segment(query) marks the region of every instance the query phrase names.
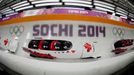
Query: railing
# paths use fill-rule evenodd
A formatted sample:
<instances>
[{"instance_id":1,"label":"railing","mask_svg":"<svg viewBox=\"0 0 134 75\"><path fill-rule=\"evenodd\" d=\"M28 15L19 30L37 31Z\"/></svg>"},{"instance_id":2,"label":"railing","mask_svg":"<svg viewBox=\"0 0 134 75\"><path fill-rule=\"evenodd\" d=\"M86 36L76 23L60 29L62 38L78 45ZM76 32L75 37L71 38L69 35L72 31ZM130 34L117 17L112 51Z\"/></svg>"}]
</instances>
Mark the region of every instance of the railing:
<instances>
[{"instance_id":1,"label":"railing","mask_svg":"<svg viewBox=\"0 0 134 75\"><path fill-rule=\"evenodd\" d=\"M125 17L125 19L127 19L131 21L133 21L132 18L134 18L134 9L130 6L126 6L127 3L123 3L125 4L122 3L126 1L124 0L4 0L0 2L2 3L4 1L6 5L7 2L7 5L3 6L5 5L0 5L1 10L0 11L0 19L5 18L9 16L14 15L27 10L34 9L44 8L59 7L69 7L82 8L88 10L94 10L102 12L110 12L112 16L113 15L120 17Z\"/></svg>"}]
</instances>

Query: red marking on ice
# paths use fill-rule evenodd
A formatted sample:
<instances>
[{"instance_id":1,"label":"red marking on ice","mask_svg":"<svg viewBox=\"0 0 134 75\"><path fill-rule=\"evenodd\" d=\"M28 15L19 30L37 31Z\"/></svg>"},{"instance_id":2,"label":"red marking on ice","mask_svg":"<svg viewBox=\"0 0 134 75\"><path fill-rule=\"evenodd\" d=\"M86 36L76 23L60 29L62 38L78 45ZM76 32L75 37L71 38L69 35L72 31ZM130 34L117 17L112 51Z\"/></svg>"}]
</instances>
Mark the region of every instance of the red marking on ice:
<instances>
[{"instance_id":1,"label":"red marking on ice","mask_svg":"<svg viewBox=\"0 0 134 75\"><path fill-rule=\"evenodd\" d=\"M91 44L87 43L85 44L84 45L84 46L87 51L88 52L89 52L93 49L92 48Z\"/></svg>"},{"instance_id":2,"label":"red marking on ice","mask_svg":"<svg viewBox=\"0 0 134 75\"><path fill-rule=\"evenodd\" d=\"M72 54L73 53L77 52L75 50L71 50Z\"/></svg>"},{"instance_id":3,"label":"red marking on ice","mask_svg":"<svg viewBox=\"0 0 134 75\"><path fill-rule=\"evenodd\" d=\"M55 59L57 57L55 57L50 54L46 54L33 51L31 49L23 47L24 50L28 52L30 52L30 54L34 55L34 56L42 58Z\"/></svg>"},{"instance_id":4,"label":"red marking on ice","mask_svg":"<svg viewBox=\"0 0 134 75\"><path fill-rule=\"evenodd\" d=\"M117 48L111 52L114 52L115 54L119 54L124 52L128 50L126 49Z\"/></svg>"},{"instance_id":5,"label":"red marking on ice","mask_svg":"<svg viewBox=\"0 0 134 75\"><path fill-rule=\"evenodd\" d=\"M69 53L69 51L66 52Z\"/></svg>"},{"instance_id":6,"label":"red marking on ice","mask_svg":"<svg viewBox=\"0 0 134 75\"><path fill-rule=\"evenodd\" d=\"M23 51L24 50L27 52L31 52L29 53L33 52L31 49L23 47Z\"/></svg>"},{"instance_id":7,"label":"red marking on ice","mask_svg":"<svg viewBox=\"0 0 134 75\"><path fill-rule=\"evenodd\" d=\"M38 57L43 58L53 59L57 57L55 57L50 54L46 54L40 53L33 51L35 52L32 52L30 53Z\"/></svg>"},{"instance_id":8,"label":"red marking on ice","mask_svg":"<svg viewBox=\"0 0 134 75\"><path fill-rule=\"evenodd\" d=\"M5 39L4 41L4 45L7 45L9 41L7 40L9 39Z\"/></svg>"}]
</instances>

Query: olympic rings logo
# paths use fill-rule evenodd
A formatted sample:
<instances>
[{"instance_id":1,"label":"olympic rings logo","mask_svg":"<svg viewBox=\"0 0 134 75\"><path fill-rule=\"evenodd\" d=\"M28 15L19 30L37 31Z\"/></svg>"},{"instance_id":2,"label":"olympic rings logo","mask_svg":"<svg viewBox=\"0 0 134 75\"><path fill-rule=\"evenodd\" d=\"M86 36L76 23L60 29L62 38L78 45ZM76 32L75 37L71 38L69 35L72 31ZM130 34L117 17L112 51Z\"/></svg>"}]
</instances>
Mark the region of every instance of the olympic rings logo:
<instances>
[{"instance_id":1,"label":"olympic rings logo","mask_svg":"<svg viewBox=\"0 0 134 75\"><path fill-rule=\"evenodd\" d=\"M125 34L125 30L122 28L118 28L114 27L112 31L115 36L123 37Z\"/></svg>"},{"instance_id":2,"label":"olympic rings logo","mask_svg":"<svg viewBox=\"0 0 134 75\"><path fill-rule=\"evenodd\" d=\"M22 34L24 30L24 26L14 26L10 27L10 30L9 31L11 35L20 36L22 35L20 34Z\"/></svg>"}]
</instances>

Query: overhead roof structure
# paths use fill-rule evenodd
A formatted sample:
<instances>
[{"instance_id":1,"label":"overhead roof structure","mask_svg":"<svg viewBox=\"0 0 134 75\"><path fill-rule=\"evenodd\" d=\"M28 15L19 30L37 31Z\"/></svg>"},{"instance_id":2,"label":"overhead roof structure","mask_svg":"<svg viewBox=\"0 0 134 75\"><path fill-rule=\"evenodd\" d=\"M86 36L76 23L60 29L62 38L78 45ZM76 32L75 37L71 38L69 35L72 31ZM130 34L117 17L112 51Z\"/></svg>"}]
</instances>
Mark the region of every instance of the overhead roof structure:
<instances>
[{"instance_id":1,"label":"overhead roof structure","mask_svg":"<svg viewBox=\"0 0 134 75\"><path fill-rule=\"evenodd\" d=\"M130 0L0 0L0 18L10 15L23 11L30 9L32 9L45 8L58 6L58 7L62 6L63 7L70 7L68 6L74 7L78 7L85 8L94 9L98 10L111 12L119 15L123 15L124 17L124 15L130 18L134 18L134 1Z\"/></svg>"}]
</instances>

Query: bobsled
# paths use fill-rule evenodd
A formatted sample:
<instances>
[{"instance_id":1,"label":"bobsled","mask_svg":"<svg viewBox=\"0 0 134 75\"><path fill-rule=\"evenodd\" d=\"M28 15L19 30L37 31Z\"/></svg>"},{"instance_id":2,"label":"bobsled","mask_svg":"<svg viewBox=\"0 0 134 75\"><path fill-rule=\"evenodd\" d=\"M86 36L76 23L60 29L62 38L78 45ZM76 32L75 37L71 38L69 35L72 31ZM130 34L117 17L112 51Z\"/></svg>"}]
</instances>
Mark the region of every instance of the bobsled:
<instances>
[{"instance_id":1,"label":"bobsled","mask_svg":"<svg viewBox=\"0 0 134 75\"><path fill-rule=\"evenodd\" d=\"M115 54L119 54L125 52L126 52L126 51L134 48L134 40L132 39L121 39L123 40L118 40L118 41L114 43L114 48L116 49L111 52L114 52Z\"/></svg>"}]
</instances>

